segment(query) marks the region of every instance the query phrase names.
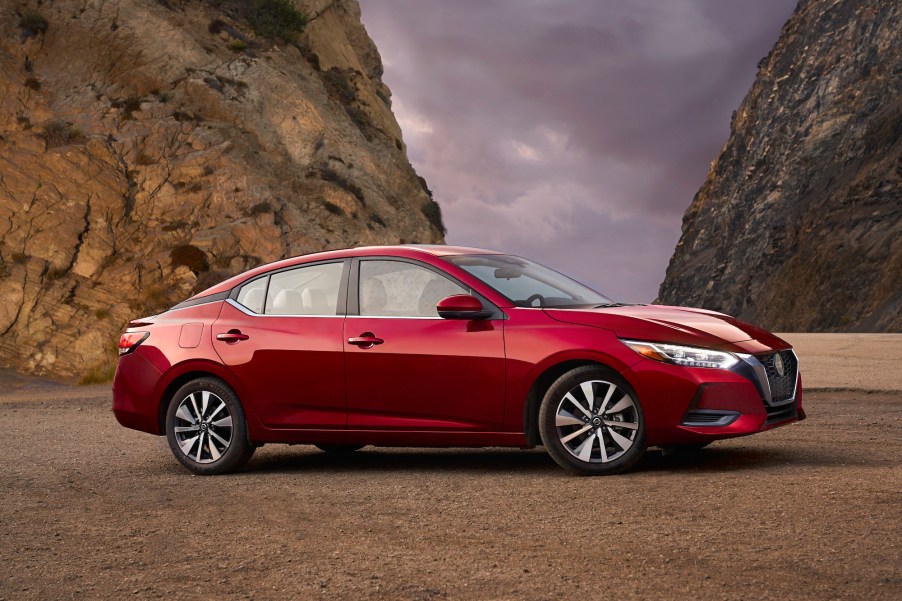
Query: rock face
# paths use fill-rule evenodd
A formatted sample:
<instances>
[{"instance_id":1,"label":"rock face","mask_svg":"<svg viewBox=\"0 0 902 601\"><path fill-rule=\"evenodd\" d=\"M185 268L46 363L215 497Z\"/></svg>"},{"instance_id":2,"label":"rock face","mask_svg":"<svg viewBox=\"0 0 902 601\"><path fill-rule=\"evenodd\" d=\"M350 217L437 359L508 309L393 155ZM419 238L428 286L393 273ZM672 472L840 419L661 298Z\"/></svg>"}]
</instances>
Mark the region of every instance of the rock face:
<instances>
[{"instance_id":1,"label":"rock face","mask_svg":"<svg viewBox=\"0 0 902 601\"><path fill-rule=\"evenodd\" d=\"M779 331L899 331L902 327L902 33L902 3L879 0L803 0L785 26L775 48L760 64L757 80L733 117L731 135L685 215L681 237L659 293L659 302L700 306L722 311Z\"/></svg>"},{"instance_id":2,"label":"rock face","mask_svg":"<svg viewBox=\"0 0 902 601\"><path fill-rule=\"evenodd\" d=\"M440 210L406 158L400 130L390 110L390 90L381 82L382 66L378 52L362 25L357 0L57 0L2 3L0 16L0 365L36 373L87 379L109 377L119 333L129 319L155 313L220 280L258 264L313 251L364 244L443 241Z\"/></svg>"}]
</instances>

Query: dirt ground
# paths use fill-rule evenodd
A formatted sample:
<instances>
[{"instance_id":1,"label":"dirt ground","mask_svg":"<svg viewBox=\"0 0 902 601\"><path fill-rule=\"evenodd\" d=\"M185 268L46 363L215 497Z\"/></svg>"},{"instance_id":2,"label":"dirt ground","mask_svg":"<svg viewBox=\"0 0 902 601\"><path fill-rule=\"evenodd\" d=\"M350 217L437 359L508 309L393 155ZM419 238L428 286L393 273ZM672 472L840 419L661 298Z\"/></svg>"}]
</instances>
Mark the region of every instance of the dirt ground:
<instances>
[{"instance_id":1,"label":"dirt ground","mask_svg":"<svg viewBox=\"0 0 902 601\"><path fill-rule=\"evenodd\" d=\"M348 457L329 456L311 447L267 446L260 450L242 474L207 479L190 475L170 456L164 440L119 427L110 412L108 388L35 387L6 385L0 404L0 599L130 598L459 599L726 599L902 599L902 393L823 392L806 396L810 420L767 433L717 444L683 459L651 451L633 473L604 479L567 476L542 450L397 450L368 448Z\"/></svg>"},{"instance_id":2,"label":"dirt ground","mask_svg":"<svg viewBox=\"0 0 902 601\"><path fill-rule=\"evenodd\" d=\"M902 391L902 338L902 334L844 333L840 334L820 333L782 333L777 334L793 346L800 358L800 364L805 386L836 390L851 389L878 391Z\"/></svg>"}]
</instances>

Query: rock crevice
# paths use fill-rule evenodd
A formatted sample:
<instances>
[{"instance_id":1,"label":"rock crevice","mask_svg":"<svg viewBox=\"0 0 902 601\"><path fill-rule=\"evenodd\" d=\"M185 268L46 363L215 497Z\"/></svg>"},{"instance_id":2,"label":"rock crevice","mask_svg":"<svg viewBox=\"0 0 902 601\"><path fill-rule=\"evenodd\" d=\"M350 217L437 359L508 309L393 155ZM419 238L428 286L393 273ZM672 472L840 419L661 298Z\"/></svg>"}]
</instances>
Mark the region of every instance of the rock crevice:
<instances>
[{"instance_id":1,"label":"rock crevice","mask_svg":"<svg viewBox=\"0 0 902 601\"><path fill-rule=\"evenodd\" d=\"M392 115L378 51L361 23L357 0L294 0L294 7L307 20L304 26L263 36L249 10L268 4L210 0L135 1L131 0L22 0L0 8L0 365L35 373L67 377L105 377L114 363L116 338L129 319L157 312L220 280L258 264L293 255L353 245L443 241L440 213L406 158L400 128Z\"/></svg>"},{"instance_id":2,"label":"rock crevice","mask_svg":"<svg viewBox=\"0 0 902 601\"><path fill-rule=\"evenodd\" d=\"M803 0L783 29L774 50L761 62L755 83L733 117L730 136L685 215L681 236L660 289L658 302L697 306L722 311L779 331L902 331L902 35L902 3L877 0Z\"/></svg>"}]
</instances>

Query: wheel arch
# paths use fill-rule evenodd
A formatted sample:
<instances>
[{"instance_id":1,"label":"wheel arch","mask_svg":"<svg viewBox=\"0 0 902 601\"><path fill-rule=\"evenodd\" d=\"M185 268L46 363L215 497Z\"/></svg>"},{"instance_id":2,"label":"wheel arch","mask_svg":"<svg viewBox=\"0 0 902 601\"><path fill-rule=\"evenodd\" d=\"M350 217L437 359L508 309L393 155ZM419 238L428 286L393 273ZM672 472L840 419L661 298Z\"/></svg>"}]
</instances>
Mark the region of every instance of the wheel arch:
<instances>
[{"instance_id":1,"label":"wheel arch","mask_svg":"<svg viewBox=\"0 0 902 601\"><path fill-rule=\"evenodd\" d=\"M547 390L560 376L575 368L586 366L595 366L611 370L620 373L613 366L597 359L581 358L575 358L562 361L549 366L535 378L528 392L524 405L524 429L525 437L529 446L535 446L541 443L538 420L540 406Z\"/></svg>"},{"instance_id":2,"label":"wheel arch","mask_svg":"<svg viewBox=\"0 0 902 601\"><path fill-rule=\"evenodd\" d=\"M235 392L247 418L248 413L246 404L241 399L241 393L227 373L221 366L215 363L206 361L200 361L181 364L174 368L167 379L161 382L157 397L157 424L161 435L165 436L166 413L171 398L180 387L193 380L206 377L220 380Z\"/></svg>"}]
</instances>

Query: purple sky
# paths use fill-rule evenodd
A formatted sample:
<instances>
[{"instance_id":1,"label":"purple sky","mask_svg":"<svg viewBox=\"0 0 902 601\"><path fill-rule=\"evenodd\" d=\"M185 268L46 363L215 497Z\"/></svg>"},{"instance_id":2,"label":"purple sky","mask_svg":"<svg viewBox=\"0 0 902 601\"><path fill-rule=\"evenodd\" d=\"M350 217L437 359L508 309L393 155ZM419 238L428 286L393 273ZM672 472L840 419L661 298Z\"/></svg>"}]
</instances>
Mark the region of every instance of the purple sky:
<instances>
[{"instance_id":1,"label":"purple sky","mask_svg":"<svg viewBox=\"0 0 902 601\"><path fill-rule=\"evenodd\" d=\"M386 82L393 91L393 108L403 130L412 164L427 180L443 210L449 243L487 247L523 255L569 274L617 300L647 302L654 299L680 232L681 218L728 135L730 117L754 81L757 63L771 49L796 0L361 0L363 21L383 56Z\"/></svg>"}]
</instances>

